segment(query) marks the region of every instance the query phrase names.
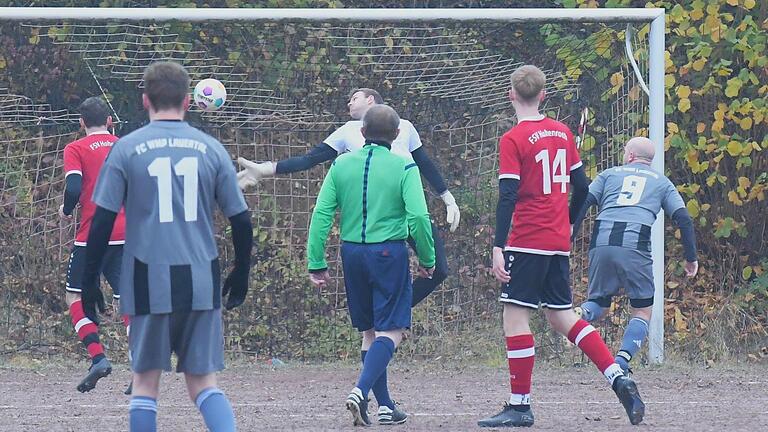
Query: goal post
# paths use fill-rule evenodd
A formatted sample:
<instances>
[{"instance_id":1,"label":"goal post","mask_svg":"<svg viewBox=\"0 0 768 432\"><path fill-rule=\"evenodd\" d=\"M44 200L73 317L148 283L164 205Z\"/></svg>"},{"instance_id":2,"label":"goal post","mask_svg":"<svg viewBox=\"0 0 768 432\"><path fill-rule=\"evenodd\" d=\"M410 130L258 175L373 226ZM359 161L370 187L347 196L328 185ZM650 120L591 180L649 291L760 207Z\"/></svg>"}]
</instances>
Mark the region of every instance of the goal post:
<instances>
[{"instance_id":1,"label":"goal post","mask_svg":"<svg viewBox=\"0 0 768 432\"><path fill-rule=\"evenodd\" d=\"M552 9L535 8L529 9L478 9L474 8L462 9L281 9L165 8L57 8L35 7L28 8L0 7L0 21L39 22L63 22L71 20L82 22L206 22L221 21L244 22L260 20L278 21L285 20L298 20L309 23L318 22L383 22L422 23L434 21L451 22L485 21L527 23L637 23L649 25L647 48L647 76L639 79L648 79L648 135L656 146L656 156L652 165L654 169L664 172L665 29L665 10L660 8ZM662 363L664 356L664 216L662 211L652 229L653 261L655 292L648 348L650 360L655 363ZM241 120L234 115L227 124ZM291 112L298 118L303 119L303 113ZM435 91L433 95L437 97L446 94ZM444 81L441 88L449 85ZM464 225L463 229L473 229ZM525 58L517 59L524 62Z\"/></svg>"}]
</instances>

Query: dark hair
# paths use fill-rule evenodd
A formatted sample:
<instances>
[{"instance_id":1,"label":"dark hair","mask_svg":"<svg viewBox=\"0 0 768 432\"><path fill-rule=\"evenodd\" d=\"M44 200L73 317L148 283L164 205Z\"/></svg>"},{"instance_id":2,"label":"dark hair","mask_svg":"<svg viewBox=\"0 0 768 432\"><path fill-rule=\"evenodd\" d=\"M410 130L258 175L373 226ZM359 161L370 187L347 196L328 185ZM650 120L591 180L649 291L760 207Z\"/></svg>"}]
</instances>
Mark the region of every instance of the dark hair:
<instances>
[{"instance_id":1,"label":"dark hair","mask_svg":"<svg viewBox=\"0 0 768 432\"><path fill-rule=\"evenodd\" d=\"M381 140L390 143L397 137L400 120L399 116L394 109L387 105L381 104L377 104L368 109L362 119L363 127L365 130L364 135L366 139L375 140Z\"/></svg>"},{"instance_id":2,"label":"dark hair","mask_svg":"<svg viewBox=\"0 0 768 432\"><path fill-rule=\"evenodd\" d=\"M144 83L144 92L155 110L181 108L182 102L189 92L190 83L191 81L188 73L184 67L174 62L156 62L148 66L143 75Z\"/></svg>"},{"instance_id":3,"label":"dark hair","mask_svg":"<svg viewBox=\"0 0 768 432\"><path fill-rule=\"evenodd\" d=\"M107 118L112 114L106 102L101 97L95 96L86 99L79 105L78 110L86 127L91 128L89 127L105 126L107 123Z\"/></svg>"},{"instance_id":4,"label":"dark hair","mask_svg":"<svg viewBox=\"0 0 768 432\"><path fill-rule=\"evenodd\" d=\"M367 97L373 96L375 104L382 104L385 102L379 92L373 89L367 88L358 88L351 93L349 98L356 93L361 92Z\"/></svg>"}]
</instances>

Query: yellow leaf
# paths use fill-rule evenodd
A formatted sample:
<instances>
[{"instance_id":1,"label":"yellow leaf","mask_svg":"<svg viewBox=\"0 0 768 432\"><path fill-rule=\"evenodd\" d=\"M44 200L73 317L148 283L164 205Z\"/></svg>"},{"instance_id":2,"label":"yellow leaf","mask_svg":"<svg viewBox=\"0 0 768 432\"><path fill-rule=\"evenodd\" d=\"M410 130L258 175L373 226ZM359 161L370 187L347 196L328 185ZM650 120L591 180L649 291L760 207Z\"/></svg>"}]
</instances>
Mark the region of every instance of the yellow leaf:
<instances>
[{"instance_id":1,"label":"yellow leaf","mask_svg":"<svg viewBox=\"0 0 768 432\"><path fill-rule=\"evenodd\" d=\"M5 68L7 64L5 58L1 56L0 57L0 69L4 69Z\"/></svg>"},{"instance_id":2,"label":"yellow leaf","mask_svg":"<svg viewBox=\"0 0 768 432\"><path fill-rule=\"evenodd\" d=\"M720 132L724 126L724 124L723 120L716 120L712 125L712 130L716 132Z\"/></svg>"},{"instance_id":3,"label":"yellow leaf","mask_svg":"<svg viewBox=\"0 0 768 432\"><path fill-rule=\"evenodd\" d=\"M755 297L754 293L748 293L744 295L744 299L747 303L748 302L752 301ZM744 275L744 270L743 273Z\"/></svg>"},{"instance_id":4,"label":"yellow leaf","mask_svg":"<svg viewBox=\"0 0 768 432\"><path fill-rule=\"evenodd\" d=\"M743 176L738 178L738 182L739 186L740 187L744 189L748 188L751 184L750 178L744 177Z\"/></svg>"},{"instance_id":5,"label":"yellow leaf","mask_svg":"<svg viewBox=\"0 0 768 432\"><path fill-rule=\"evenodd\" d=\"M685 85L681 86L679 86L676 92L677 95L682 99L688 98L691 93L690 87Z\"/></svg>"},{"instance_id":6,"label":"yellow leaf","mask_svg":"<svg viewBox=\"0 0 768 432\"><path fill-rule=\"evenodd\" d=\"M673 122L668 122L667 124L667 128L670 134L675 134L679 132L679 129L677 124Z\"/></svg>"},{"instance_id":7,"label":"yellow leaf","mask_svg":"<svg viewBox=\"0 0 768 432\"><path fill-rule=\"evenodd\" d=\"M731 6L738 6L738 0L726 0L726 3Z\"/></svg>"},{"instance_id":8,"label":"yellow leaf","mask_svg":"<svg viewBox=\"0 0 768 432\"><path fill-rule=\"evenodd\" d=\"M707 211L711 208L711 205L709 204L704 204L701 206L701 210L706 212Z\"/></svg>"},{"instance_id":9,"label":"yellow leaf","mask_svg":"<svg viewBox=\"0 0 768 432\"><path fill-rule=\"evenodd\" d=\"M672 74L668 74L666 75L665 76L665 86L669 88L670 88L675 85L676 80L674 75Z\"/></svg>"},{"instance_id":10,"label":"yellow leaf","mask_svg":"<svg viewBox=\"0 0 768 432\"><path fill-rule=\"evenodd\" d=\"M745 8L749 10L751 10L756 4L755 0L745 0L744 5Z\"/></svg>"},{"instance_id":11,"label":"yellow leaf","mask_svg":"<svg viewBox=\"0 0 768 432\"><path fill-rule=\"evenodd\" d=\"M610 81L611 85L614 87L619 87L623 85L624 81L623 73L621 72L616 72L611 76Z\"/></svg>"},{"instance_id":12,"label":"yellow leaf","mask_svg":"<svg viewBox=\"0 0 768 432\"><path fill-rule=\"evenodd\" d=\"M687 324L685 320L685 318L679 308L675 308L675 330L679 332L683 332L683 333L687 331Z\"/></svg>"},{"instance_id":13,"label":"yellow leaf","mask_svg":"<svg viewBox=\"0 0 768 432\"><path fill-rule=\"evenodd\" d=\"M738 206L739 206L743 205L743 201L739 198L738 194L734 191L729 191L728 193L728 197L729 201Z\"/></svg>"},{"instance_id":14,"label":"yellow leaf","mask_svg":"<svg viewBox=\"0 0 768 432\"><path fill-rule=\"evenodd\" d=\"M697 133L703 133L706 129L706 125L702 122L698 122L696 128Z\"/></svg>"},{"instance_id":15,"label":"yellow leaf","mask_svg":"<svg viewBox=\"0 0 768 432\"><path fill-rule=\"evenodd\" d=\"M690 199L686 205L686 207L691 217L694 218L698 217L699 213L700 213L700 209L698 201L694 199Z\"/></svg>"},{"instance_id":16,"label":"yellow leaf","mask_svg":"<svg viewBox=\"0 0 768 432\"><path fill-rule=\"evenodd\" d=\"M701 19L704 15L704 13L702 9L695 9L691 11L690 14L691 19L695 21Z\"/></svg>"},{"instance_id":17,"label":"yellow leaf","mask_svg":"<svg viewBox=\"0 0 768 432\"><path fill-rule=\"evenodd\" d=\"M689 99L685 98L686 99L681 99L678 103L678 108L681 112L685 113L686 112L691 108L691 104Z\"/></svg>"},{"instance_id":18,"label":"yellow leaf","mask_svg":"<svg viewBox=\"0 0 768 432\"><path fill-rule=\"evenodd\" d=\"M727 144L726 149L731 156L738 156L742 151L742 146L740 142L733 140Z\"/></svg>"},{"instance_id":19,"label":"yellow leaf","mask_svg":"<svg viewBox=\"0 0 768 432\"><path fill-rule=\"evenodd\" d=\"M750 117L743 117L739 123L741 128L744 130L749 130L752 126L752 118Z\"/></svg>"},{"instance_id":20,"label":"yellow leaf","mask_svg":"<svg viewBox=\"0 0 768 432\"><path fill-rule=\"evenodd\" d=\"M692 68L696 71L702 71L706 63L706 59L702 58L698 59L692 63Z\"/></svg>"}]
</instances>

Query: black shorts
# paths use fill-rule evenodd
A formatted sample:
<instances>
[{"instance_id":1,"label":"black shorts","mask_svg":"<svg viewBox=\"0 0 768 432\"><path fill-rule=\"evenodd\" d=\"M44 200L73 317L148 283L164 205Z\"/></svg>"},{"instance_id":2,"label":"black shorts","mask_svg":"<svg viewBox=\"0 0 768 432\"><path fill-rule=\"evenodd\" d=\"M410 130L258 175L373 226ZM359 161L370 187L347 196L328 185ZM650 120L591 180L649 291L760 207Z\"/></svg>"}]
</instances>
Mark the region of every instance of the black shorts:
<instances>
[{"instance_id":1,"label":"black shorts","mask_svg":"<svg viewBox=\"0 0 768 432\"><path fill-rule=\"evenodd\" d=\"M109 245L106 250L101 265L101 273L106 279L112 289L114 298L119 300L119 283L121 272L121 266L123 251L123 245ZM67 292L80 294L82 285L82 277L86 264L86 246L74 246L70 258L68 268L65 288Z\"/></svg>"},{"instance_id":2,"label":"black shorts","mask_svg":"<svg viewBox=\"0 0 768 432\"><path fill-rule=\"evenodd\" d=\"M533 309L538 309L539 305L552 309L570 309L572 305L572 295L570 285L569 257L560 255L542 255L520 252L504 251L505 263L505 268L510 274L510 283L502 284L499 302L510 303Z\"/></svg>"}]
</instances>

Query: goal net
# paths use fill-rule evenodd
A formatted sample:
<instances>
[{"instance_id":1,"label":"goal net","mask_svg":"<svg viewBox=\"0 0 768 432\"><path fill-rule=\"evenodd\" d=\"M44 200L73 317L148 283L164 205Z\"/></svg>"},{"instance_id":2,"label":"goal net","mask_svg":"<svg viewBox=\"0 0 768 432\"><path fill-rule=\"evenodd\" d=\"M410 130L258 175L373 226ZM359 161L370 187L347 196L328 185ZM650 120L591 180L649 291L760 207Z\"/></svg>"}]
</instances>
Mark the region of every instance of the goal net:
<instances>
[{"instance_id":1,"label":"goal net","mask_svg":"<svg viewBox=\"0 0 768 432\"><path fill-rule=\"evenodd\" d=\"M131 20L0 20L0 206L2 302L0 337L8 347L53 352L74 347L63 300L65 266L74 235L74 223L58 220L64 182L62 155L65 144L81 136L75 109L84 98L101 94L109 100L121 136L147 123L140 101L143 69L156 60L173 60L185 65L195 81L212 76L225 83L229 97L222 110L210 114L191 109L187 120L222 141L232 156L271 162L303 154L349 119L346 106L351 90L362 87L376 88L401 116L414 124L463 212L458 231L448 231L443 203L425 183L430 211L446 244L450 277L421 305L414 309L413 337L400 351L415 356L450 355L469 357L500 349L499 286L488 273L497 197L498 139L516 121L508 99L509 75L526 62L541 67L547 74L545 113L567 124L579 137L581 154L589 176L621 162L622 146L631 135L649 135L649 24L613 19L603 22L534 21L366 20L143 21ZM256 241L250 295L244 306L226 314L226 347L234 351L308 359L356 355L359 337L348 323L338 249L338 231L333 231L328 253L333 282L322 291L312 287L306 276L305 248L310 215L327 163L309 170L265 180L245 194L253 215ZM575 242L571 263L575 304L585 297L588 238L592 227L589 220ZM539 352L570 363L574 354L561 339L539 331ZM617 343L626 317L619 313L599 325L609 343ZM224 259L232 257L229 233L221 228L219 242ZM114 347L125 347L117 324L105 327Z\"/></svg>"}]
</instances>

